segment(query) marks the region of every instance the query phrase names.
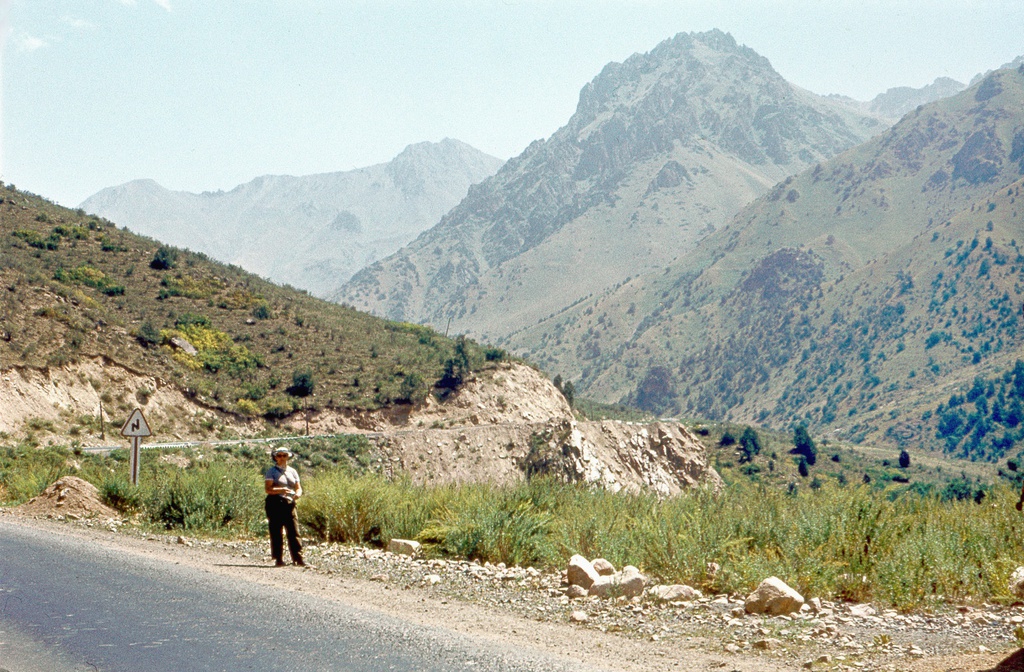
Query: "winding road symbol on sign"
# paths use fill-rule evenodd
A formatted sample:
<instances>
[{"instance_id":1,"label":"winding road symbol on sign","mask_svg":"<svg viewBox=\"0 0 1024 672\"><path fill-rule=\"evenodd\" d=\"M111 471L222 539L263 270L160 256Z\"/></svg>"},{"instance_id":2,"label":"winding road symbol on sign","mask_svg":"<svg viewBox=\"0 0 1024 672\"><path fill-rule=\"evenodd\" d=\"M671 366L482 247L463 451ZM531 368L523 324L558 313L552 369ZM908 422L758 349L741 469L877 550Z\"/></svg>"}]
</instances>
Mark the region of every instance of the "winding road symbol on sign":
<instances>
[{"instance_id":1,"label":"winding road symbol on sign","mask_svg":"<svg viewBox=\"0 0 1024 672\"><path fill-rule=\"evenodd\" d=\"M140 437L147 437L153 435L140 409L136 408L125 423L121 430L121 435L129 438Z\"/></svg>"}]
</instances>

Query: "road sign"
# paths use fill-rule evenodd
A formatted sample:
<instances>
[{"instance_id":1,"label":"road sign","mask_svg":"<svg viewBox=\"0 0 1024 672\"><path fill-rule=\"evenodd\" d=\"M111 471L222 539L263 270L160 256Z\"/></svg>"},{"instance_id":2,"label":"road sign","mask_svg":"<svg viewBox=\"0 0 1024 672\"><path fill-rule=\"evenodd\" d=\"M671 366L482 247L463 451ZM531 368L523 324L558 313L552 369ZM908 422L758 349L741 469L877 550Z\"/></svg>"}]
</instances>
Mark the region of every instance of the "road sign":
<instances>
[{"instance_id":1,"label":"road sign","mask_svg":"<svg viewBox=\"0 0 1024 672\"><path fill-rule=\"evenodd\" d=\"M126 437L147 437L153 435L140 409L136 408L125 423L121 430L121 434Z\"/></svg>"},{"instance_id":2,"label":"road sign","mask_svg":"<svg viewBox=\"0 0 1024 672\"><path fill-rule=\"evenodd\" d=\"M130 480L133 485L138 485L140 453L140 438L153 435L140 409L136 408L125 423L121 430L122 435L131 439L131 448L129 458L129 464Z\"/></svg>"}]
</instances>

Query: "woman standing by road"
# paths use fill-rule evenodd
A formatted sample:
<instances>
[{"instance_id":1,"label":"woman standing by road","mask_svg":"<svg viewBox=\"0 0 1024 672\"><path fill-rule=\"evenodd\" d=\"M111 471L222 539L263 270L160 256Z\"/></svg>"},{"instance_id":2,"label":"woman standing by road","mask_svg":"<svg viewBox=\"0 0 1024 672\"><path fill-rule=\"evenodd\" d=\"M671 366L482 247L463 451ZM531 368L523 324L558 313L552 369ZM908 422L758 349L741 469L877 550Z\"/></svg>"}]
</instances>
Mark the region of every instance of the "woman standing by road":
<instances>
[{"instance_id":1,"label":"woman standing by road","mask_svg":"<svg viewBox=\"0 0 1024 672\"><path fill-rule=\"evenodd\" d=\"M268 522L272 556L277 567L284 566L282 527L286 533L291 557L294 565L305 566L301 553L301 546L297 532L295 510L295 502L303 495L300 479L296 470L288 465L288 460L294 454L284 448L276 448L271 454L275 464L266 471L265 478L265 490L266 494L265 507Z\"/></svg>"}]
</instances>

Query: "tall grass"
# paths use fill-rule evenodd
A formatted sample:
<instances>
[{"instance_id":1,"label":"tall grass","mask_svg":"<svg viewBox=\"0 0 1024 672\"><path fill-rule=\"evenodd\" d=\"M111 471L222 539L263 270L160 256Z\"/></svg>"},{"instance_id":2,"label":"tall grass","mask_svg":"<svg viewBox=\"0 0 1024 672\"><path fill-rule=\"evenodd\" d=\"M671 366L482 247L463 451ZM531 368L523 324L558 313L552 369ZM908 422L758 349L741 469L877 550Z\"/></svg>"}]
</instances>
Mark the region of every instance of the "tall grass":
<instances>
[{"instance_id":1,"label":"tall grass","mask_svg":"<svg viewBox=\"0 0 1024 672\"><path fill-rule=\"evenodd\" d=\"M700 491L664 501L650 495L617 494L539 479L516 487L473 485L429 488L389 483L376 477L333 474L322 485L319 478L307 488L316 494L300 506L300 521L321 538L340 541L382 541L397 536L420 539L433 554L509 563L559 567L574 553L609 559L616 565L633 564L664 582L682 582L713 592L749 592L765 577L776 574L806 595L876 601L903 609L937 602L1009 599L1005 579L1024 557L1024 518L1012 509L1015 493L997 486L981 506L969 500L951 502L907 492L892 501L867 487L828 487L795 495L764 487L734 487L720 497ZM707 573L708 562L719 563L721 572Z\"/></svg>"},{"instance_id":2,"label":"tall grass","mask_svg":"<svg viewBox=\"0 0 1024 672\"><path fill-rule=\"evenodd\" d=\"M834 485L795 494L758 484L733 484L719 496L699 490L668 500L645 494L618 494L537 478L516 486L471 485L418 486L336 466L321 469L303 468L304 496L297 510L305 534L329 542L383 544L392 538L418 538L431 555L560 568L572 554L606 558L618 566L633 564L665 583L686 583L708 592L749 592L766 576L776 575L806 595L872 601L907 609L943 602L1011 600L1005 581L1017 564L1024 564L1024 516L1013 510L1016 492L997 484L980 504L967 500L942 501L938 496ZM65 449L0 448L0 496L7 505L25 501L58 477L73 472L100 486L108 503L146 523L172 529L247 536L265 534L262 480L266 459L262 454L214 454L184 469L145 458L139 487L128 485L123 451L104 457L72 454ZM722 568L712 575L706 569L710 561Z\"/></svg>"}]
</instances>

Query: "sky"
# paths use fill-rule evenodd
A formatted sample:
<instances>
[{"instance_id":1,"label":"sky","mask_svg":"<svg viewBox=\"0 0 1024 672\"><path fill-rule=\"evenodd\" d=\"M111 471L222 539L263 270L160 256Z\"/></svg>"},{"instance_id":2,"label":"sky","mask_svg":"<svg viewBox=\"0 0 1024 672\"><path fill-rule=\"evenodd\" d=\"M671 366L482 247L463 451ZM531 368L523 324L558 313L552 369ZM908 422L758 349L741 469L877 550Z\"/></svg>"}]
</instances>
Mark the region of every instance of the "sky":
<instances>
[{"instance_id":1,"label":"sky","mask_svg":"<svg viewBox=\"0 0 1024 672\"><path fill-rule=\"evenodd\" d=\"M763 56L790 82L819 94L839 93L864 101L895 86L921 87L942 76L965 82L1024 53L1024 3L1019 0L267 0L0 0L0 180L73 208L102 188L141 178L154 179L166 188L193 192L226 190L265 174L302 175L347 170L389 161L411 143L456 138L503 160L519 154L531 141L548 138L574 114L580 89L608 63L650 50L676 33L721 29Z\"/></svg>"}]
</instances>

